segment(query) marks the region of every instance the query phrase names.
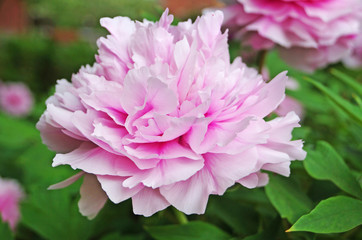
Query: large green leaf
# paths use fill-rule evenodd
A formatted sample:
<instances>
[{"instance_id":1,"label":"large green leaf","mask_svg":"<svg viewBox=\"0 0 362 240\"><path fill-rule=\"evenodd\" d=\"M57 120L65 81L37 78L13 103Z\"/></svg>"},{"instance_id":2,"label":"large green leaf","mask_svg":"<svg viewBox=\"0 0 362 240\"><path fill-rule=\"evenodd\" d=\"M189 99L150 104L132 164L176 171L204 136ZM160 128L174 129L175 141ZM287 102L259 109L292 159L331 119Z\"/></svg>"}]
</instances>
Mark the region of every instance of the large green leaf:
<instances>
[{"instance_id":1,"label":"large green leaf","mask_svg":"<svg viewBox=\"0 0 362 240\"><path fill-rule=\"evenodd\" d=\"M335 196L322 201L308 214L301 217L288 231L305 231L317 233L337 233L344 232L350 230L359 225L362 224L362 201L348 197L344 196Z\"/></svg>"},{"instance_id":2,"label":"large green leaf","mask_svg":"<svg viewBox=\"0 0 362 240\"><path fill-rule=\"evenodd\" d=\"M312 202L303 191L299 188L297 184L292 181L292 179L285 178L278 176L274 175L270 175L270 180L268 184L265 188L266 193L268 197L272 204L280 214L282 218L287 218L289 222L293 223L301 216L311 210L313 206Z\"/></svg>"},{"instance_id":3,"label":"large green leaf","mask_svg":"<svg viewBox=\"0 0 362 240\"><path fill-rule=\"evenodd\" d=\"M220 229L213 225L204 222L198 221L193 221L186 224L178 225L157 226L151 227L146 227L146 231L154 238L157 240L217 240L230 239L229 235Z\"/></svg>"},{"instance_id":4,"label":"large green leaf","mask_svg":"<svg viewBox=\"0 0 362 240\"><path fill-rule=\"evenodd\" d=\"M359 107L352 104L348 101L344 99L320 83L308 77L304 78L311 83L321 91L340 108L353 119L358 123L362 125L362 111Z\"/></svg>"},{"instance_id":5,"label":"large green leaf","mask_svg":"<svg viewBox=\"0 0 362 240\"><path fill-rule=\"evenodd\" d=\"M65 189L54 191L50 191L43 189L32 190L27 199L23 204L21 210L23 224L37 233L46 239L59 240L69 239L70 240L75 240L88 239L91 233L91 226L92 222L88 221L85 217L82 217L78 211L77 201L72 193L72 188L70 187Z\"/></svg>"},{"instance_id":6,"label":"large green leaf","mask_svg":"<svg viewBox=\"0 0 362 240\"><path fill-rule=\"evenodd\" d=\"M331 72L332 74L341 80L345 83L351 86L358 94L362 96L362 85L357 81L351 77L336 69L332 69Z\"/></svg>"},{"instance_id":7,"label":"large green leaf","mask_svg":"<svg viewBox=\"0 0 362 240\"><path fill-rule=\"evenodd\" d=\"M314 178L320 180L330 180L336 185L343 190L352 195L358 197L362 199L362 190L357 180L352 173L346 164L330 144L324 141L319 141L315 151L309 151L307 157L304 162L305 170Z\"/></svg>"},{"instance_id":8,"label":"large green leaf","mask_svg":"<svg viewBox=\"0 0 362 240\"><path fill-rule=\"evenodd\" d=\"M53 158L55 154L49 150L48 150L46 146L39 141L27 149L17 158L17 162L21 165L22 168L28 170L23 172L23 180L27 185L28 187L33 186L40 186L46 189L50 185L63 180L74 174L73 170L67 166L60 166L55 168L51 166Z\"/></svg>"}]
</instances>

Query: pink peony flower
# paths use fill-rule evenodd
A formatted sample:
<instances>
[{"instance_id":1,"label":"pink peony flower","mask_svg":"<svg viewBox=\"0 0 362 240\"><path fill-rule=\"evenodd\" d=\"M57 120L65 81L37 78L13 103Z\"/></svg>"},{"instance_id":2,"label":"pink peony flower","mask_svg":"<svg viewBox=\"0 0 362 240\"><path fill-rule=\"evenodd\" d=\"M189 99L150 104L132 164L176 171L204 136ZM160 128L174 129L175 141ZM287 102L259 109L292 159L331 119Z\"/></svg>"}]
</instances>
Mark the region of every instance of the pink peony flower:
<instances>
[{"instance_id":1,"label":"pink peony flower","mask_svg":"<svg viewBox=\"0 0 362 240\"><path fill-rule=\"evenodd\" d=\"M30 113L32 109L33 105L33 97L28 87L22 83L0 83L0 109L9 114L15 116L24 116Z\"/></svg>"},{"instance_id":2,"label":"pink peony flower","mask_svg":"<svg viewBox=\"0 0 362 240\"><path fill-rule=\"evenodd\" d=\"M234 4L229 6L224 9L225 16L225 25L231 30L233 38L242 39L244 44L249 45L256 49L270 49L276 45L280 52L281 57L289 64L294 67L309 72L340 60L348 54L351 48L354 39L358 33L360 17L358 11L362 9L361 0L276 0L272 1L268 0L239 0Z\"/></svg>"},{"instance_id":3,"label":"pink peony flower","mask_svg":"<svg viewBox=\"0 0 362 240\"><path fill-rule=\"evenodd\" d=\"M20 217L19 206L19 202L23 197L24 195L22 189L18 183L14 180L12 180L4 179L0 178L0 216L2 220L2 221L7 222L9 223L10 227L14 230L18 222Z\"/></svg>"},{"instance_id":4,"label":"pink peony flower","mask_svg":"<svg viewBox=\"0 0 362 240\"><path fill-rule=\"evenodd\" d=\"M359 34L355 39L353 43L353 47L351 53L343 59L343 61L344 65L350 68L362 68L362 21L361 23L360 30Z\"/></svg>"},{"instance_id":5,"label":"pink peony flower","mask_svg":"<svg viewBox=\"0 0 362 240\"><path fill-rule=\"evenodd\" d=\"M49 188L54 189L67 186L84 175L79 206L82 214L91 218L97 214L108 198L116 204L132 197L133 213L149 216L171 205L187 214L203 214L210 194L222 195L226 190L237 182L249 188L265 185L268 181L267 174L260 171L267 170L288 176L290 161L305 158L302 140L291 141L291 130L298 125L298 116L291 112L285 117L266 122L263 118L275 109L284 98L286 73L281 73L267 85L256 71L249 68L238 58L230 65L226 32L222 34L220 30L223 19L222 12L209 13L194 21L181 22L176 26L170 26L173 19L166 9L159 22L133 22L128 17L102 18L101 23L111 34L98 40L99 51L93 67L84 67L72 77L72 83L59 79L54 96L47 100L47 108L37 125L45 144L57 153L52 166L67 165L82 172Z\"/></svg>"}]
</instances>

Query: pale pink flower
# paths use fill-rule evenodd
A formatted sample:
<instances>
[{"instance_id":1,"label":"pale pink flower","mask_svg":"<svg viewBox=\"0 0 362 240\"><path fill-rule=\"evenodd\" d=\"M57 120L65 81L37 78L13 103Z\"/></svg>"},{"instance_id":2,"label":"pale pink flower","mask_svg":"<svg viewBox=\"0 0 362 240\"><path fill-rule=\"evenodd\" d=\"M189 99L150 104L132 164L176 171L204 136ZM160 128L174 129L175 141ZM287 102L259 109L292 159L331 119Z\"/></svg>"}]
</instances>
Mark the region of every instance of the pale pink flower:
<instances>
[{"instance_id":1,"label":"pale pink flower","mask_svg":"<svg viewBox=\"0 0 362 240\"><path fill-rule=\"evenodd\" d=\"M176 26L170 26L173 18L166 10L158 22L133 22L128 17L102 18L101 23L111 34L98 40L99 51L94 67L82 67L78 74L73 75L71 83L60 79L56 87L56 93L47 100L47 108L37 125L44 143L57 153L52 166L67 165L82 171L68 180L49 187L53 189L68 186L84 174L84 181L80 190L81 198L79 205L81 213L91 218L95 217L108 198L116 204L132 197L133 213L149 216L171 205L187 214L203 214L210 194L221 195L237 182L249 188L265 185L268 181L267 173L260 173L262 169L288 176L290 160L305 159L302 140L291 141L291 130L298 125L298 116L291 112L285 117L266 122L264 118L277 107L284 97L286 73L281 73L267 85L256 71L249 68L238 58L230 65L227 40L227 34L220 31L224 15L219 11L207 14L194 21L181 22Z\"/></svg>"},{"instance_id":2,"label":"pale pink flower","mask_svg":"<svg viewBox=\"0 0 362 240\"><path fill-rule=\"evenodd\" d=\"M25 116L31 112L33 105L33 97L31 92L25 84L21 83L4 83L0 82L0 109L8 114L15 116Z\"/></svg>"},{"instance_id":3,"label":"pale pink flower","mask_svg":"<svg viewBox=\"0 0 362 240\"><path fill-rule=\"evenodd\" d=\"M256 49L269 49L277 46L280 52L281 57L290 65L302 70L310 72L318 68L325 67L327 64L339 61L348 54L351 48L353 40L358 33L360 21L359 12L362 6L362 2L357 0L258 0L238 0L234 4L227 7L223 10L225 14L225 26L230 28L233 38L241 39L244 44L250 45Z\"/></svg>"},{"instance_id":4,"label":"pale pink flower","mask_svg":"<svg viewBox=\"0 0 362 240\"><path fill-rule=\"evenodd\" d=\"M15 230L15 228L20 218L19 203L21 199L22 199L24 195L23 191L21 187L15 180L5 179L0 178L0 216L2 220L3 221L8 223L12 230Z\"/></svg>"}]
</instances>

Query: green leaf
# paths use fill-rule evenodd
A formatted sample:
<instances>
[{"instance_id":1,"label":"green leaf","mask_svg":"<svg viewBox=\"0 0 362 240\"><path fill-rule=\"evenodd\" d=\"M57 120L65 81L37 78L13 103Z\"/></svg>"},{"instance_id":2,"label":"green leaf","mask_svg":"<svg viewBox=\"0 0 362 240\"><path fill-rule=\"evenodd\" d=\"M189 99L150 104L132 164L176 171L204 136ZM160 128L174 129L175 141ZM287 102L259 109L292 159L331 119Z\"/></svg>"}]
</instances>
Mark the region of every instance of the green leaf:
<instances>
[{"instance_id":1,"label":"green leaf","mask_svg":"<svg viewBox=\"0 0 362 240\"><path fill-rule=\"evenodd\" d=\"M248 237L243 238L243 240L264 240L269 239L267 240L282 239L277 237L279 231L280 233L279 229L281 225L281 220L279 217L279 216L274 219L270 219L262 230L256 234L247 236ZM281 232L284 236L285 238L285 233Z\"/></svg>"},{"instance_id":2,"label":"green leaf","mask_svg":"<svg viewBox=\"0 0 362 240\"><path fill-rule=\"evenodd\" d=\"M77 240L88 239L91 233L91 225L92 223L80 215L75 197L72 193L72 186L65 189L54 191L49 191L45 189L36 190L32 190L26 202L24 202L21 209L22 217L22 223L46 239L59 240L69 239L70 240Z\"/></svg>"},{"instance_id":3,"label":"green leaf","mask_svg":"<svg viewBox=\"0 0 362 240\"><path fill-rule=\"evenodd\" d=\"M213 225L204 222L198 221L194 221L186 224L180 225L155 226L153 227L145 227L146 231L154 238L157 240L217 240L230 239L229 235L220 229Z\"/></svg>"},{"instance_id":4,"label":"green leaf","mask_svg":"<svg viewBox=\"0 0 362 240\"><path fill-rule=\"evenodd\" d=\"M8 224L3 222L2 223L1 217L0 215L0 236L2 240L13 240L14 238L12 233L10 229Z\"/></svg>"},{"instance_id":5,"label":"green leaf","mask_svg":"<svg viewBox=\"0 0 362 240\"><path fill-rule=\"evenodd\" d=\"M359 107L352 104L324 86L320 83L308 77L304 78L311 83L321 91L340 108L358 123L362 125L362 111Z\"/></svg>"},{"instance_id":6,"label":"green leaf","mask_svg":"<svg viewBox=\"0 0 362 240\"><path fill-rule=\"evenodd\" d=\"M30 123L25 120L13 118L2 114L0 114L0 144L6 147L15 148L19 148L28 145L33 142L38 141L39 137L39 133L36 129L34 125Z\"/></svg>"},{"instance_id":7,"label":"green leaf","mask_svg":"<svg viewBox=\"0 0 362 240\"><path fill-rule=\"evenodd\" d=\"M352 173L346 164L330 144L324 141L319 141L315 151L309 151L307 157L304 161L305 168L309 175L316 179L321 180L327 180L331 181L341 189L350 194L357 197L362 199L362 190L357 180Z\"/></svg>"},{"instance_id":8,"label":"green leaf","mask_svg":"<svg viewBox=\"0 0 362 240\"><path fill-rule=\"evenodd\" d=\"M28 187L35 186L40 186L46 189L50 185L63 180L74 174L73 170L67 166L60 166L55 168L51 166L53 158L55 154L49 150L46 146L39 141L27 149L16 159L19 164L25 169L29 169L30 166L32 171L24 171L23 178L26 183Z\"/></svg>"},{"instance_id":9,"label":"green leaf","mask_svg":"<svg viewBox=\"0 0 362 240\"><path fill-rule=\"evenodd\" d=\"M361 96L362 96L362 86L361 84L357 82L358 81L340 71L336 69L331 69L331 71L332 75L333 75L344 82L345 83L349 85Z\"/></svg>"},{"instance_id":10,"label":"green leaf","mask_svg":"<svg viewBox=\"0 0 362 240\"><path fill-rule=\"evenodd\" d=\"M265 188L266 193L268 197L272 204L280 214L282 218L287 218L289 222L293 223L301 216L311 210L313 206L312 202L305 193L303 193L296 183L294 183L292 179L283 178L279 176L274 175L270 175L270 180L268 184Z\"/></svg>"},{"instance_id":11,"label":"green leaf","mask_svg":"<svg viewBox=\"0 0 362 240\"><path fill-rule=\"evenodd\" d=\"M359 225L362 224L362 201L348 197L344 196L335 196L322 201L308 214L301 217L287 232L296 231L305 231L317 233L337 233L344 232L350 230Z\"/></svg>"},{"instance_id":12,"label":"green leaf","mask_svg":"<svg viewBox=\"0 0 362 240\"><path fill-rule=\"evenodd\" d=\"M118 232L113 232L115 233L111 233L101 238L101 240L120 240L118 239L127 240L141 240L145 239L145 236L142 234L122 235Z\"/></svg>"},{"instance_id":13,"label":"green leaf","mask_svg":"<svg viewBox=\"0 0 362 240\"><path fill-rule=\"evenodd\" d=\"M230 226L232 230L236 233L240 235L249 235L253 233L257 232L258 222L259 221L257 213L253 208L251 204L245 204L235 200L227 199L225 195L222 197L216 197L210 200L207 213L211 215L212 219L220 219L229 226Z\"/></svg>"}]
</instances>

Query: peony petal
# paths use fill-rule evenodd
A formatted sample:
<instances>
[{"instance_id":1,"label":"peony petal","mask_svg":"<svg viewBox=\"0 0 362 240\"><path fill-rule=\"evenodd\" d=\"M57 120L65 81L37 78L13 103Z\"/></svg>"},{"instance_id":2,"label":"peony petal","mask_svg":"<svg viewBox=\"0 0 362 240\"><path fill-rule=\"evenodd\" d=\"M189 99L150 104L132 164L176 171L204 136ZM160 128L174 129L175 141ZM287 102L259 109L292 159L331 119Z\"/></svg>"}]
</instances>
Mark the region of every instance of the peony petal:
<instances>
[{"instance_id":1,"label":"peony petal","mask_svg":"<svg viewBox=\"0 0 362 240\"><path fill-rule=\"evenodd\" d=\"M129 158L119 155L115 155L104 150L98 147L91 143L86 142L82 144L81 143L80 147L69 153L65 154L57 154L53 160L53 166L63 165L68 164L74 169L80 169L88 173L104 175L129 176L140 170L132 163L132 162Z\"/></svg>"},{"instance_id":2,"label":"peony petal","mask_svg":"<svg viewBox=\"0 0 362 240\"><path fill-rule=\"evenodd\" d=\"M41 137L43 143L48 146L48 148L59 153L65 153L73 150L78 147L82 142L82 141L72 138L68 136L63 133L61 128L54 127L47 123L46 120L46 114L43 114L40 119L38 123L37 122L36 127L40 132Z\"/></svg>"},{"instance_id":3,"label":"peony petal","mask_svg":"<svg viewBox=\"0 0 362 240\"><path fill-rule=\"evenodd\" d=\"M268 175L266 173L256 172L257 173L253 173L237 181L239 183L245 187L252 189L252 188L264 186L268 183L269 179Z\"/></svg>"},{"instance_id":4,"label":"peony petal","mask_svg":"<svg viewBox=\"0 0 362 240\"><path fill-rule=\"evenodd\" d=\"M159 187L161 194L165 197L167 201L179 210L187 214L202 214L205 212L208 198L211 193L215 191L215 187L213 184L214 181L209 171L204 168L186 181L182 181L166 186Z\"/></svg>"},{"instance_id":5,"label":"peony petal","mask_svg":"<svg viewBox=\"0 0 362 240\"><path fill-rule=\"evenodd\" d=\"M127 177L106 176L107 175L98 175L97 178L100 183L102 188L106 193L108 197L111 201L115 203L119 203L132 197L145 187L141 184L138 185L133 188L129 188L123 187L123 183L126 178L127 180Z\"/></svg>"},{"instance_id":6,"label":"peony petal","mask_svg":"<svg viewBox=\"0 0 362 240\"><path fill-rule=\"evenodd\" d=\"M266 97L253 106L247 113L251 115L255 115L260 117L264 117L271 113L272 111L276 109L278 105L282 102L285 96L285 86L287 79L286 72L283 72L279 74L267 84L262 88L260 90L259 95L266 95Z\"/></svg>"},{"instance_id":7,"label":"peony petal","mask_svg":"<svg viewBox=\"0 0 362 240\"><path fill-rule=\"evenodd\" d=\"M133 211L135 214L142 215L147 217L152 215L157 212L166 208L170 205L167 201L160 193L158 189L154 189L145 187L139 192L134 196L132 198Z\"/></svg>"},{"instance_id":8,"label":"peony petal","mask_svg":"<svg viewBox=\"0 0 362 240\"><path fill-rule=\"evenodd\" d=\"M83 171L82 171L65 180L58 183L52 185L47 188L49 190L54 190L64 188L70 186L72 184L85 174Z\"/></svg>"},{"instance_id":9,"label":"peony petal","mask_svg":"<svg viewBox=\"0 0 362 240\"><path fill-rule=\"evenodd\" d=\"M80 193L81 197L78 203L79 210L82 215L88 217L89 220L95 218L98 213L103 207L107 200L107 196L106 194L102 189L100 184L97 179L95 175L90 174L86 174L84 177L83 183L80 189Z\"/></svg>"},{"instance_id":10,"label":"peony petal","mask_svg":"<svg viewBox=\"0 0 362 240\"><path fill-rule=\"evenodd\" d=\"M176 182L185 180L192 176L204 166L204 160L199 160L195 161L195 160L184 158L177 158L175 159L170 159L160 160L157 166L151 169L145 170L133 175L123 182L123 186L126 187L132 188L136 186L141 183L146 186L154 188L157 188L163 185L167 185Z\"/></svg>"}]
</instances>

